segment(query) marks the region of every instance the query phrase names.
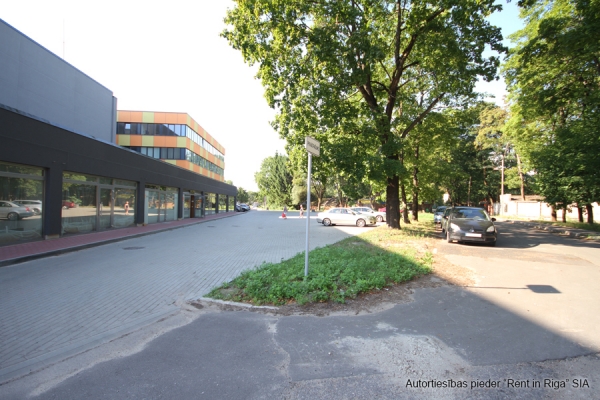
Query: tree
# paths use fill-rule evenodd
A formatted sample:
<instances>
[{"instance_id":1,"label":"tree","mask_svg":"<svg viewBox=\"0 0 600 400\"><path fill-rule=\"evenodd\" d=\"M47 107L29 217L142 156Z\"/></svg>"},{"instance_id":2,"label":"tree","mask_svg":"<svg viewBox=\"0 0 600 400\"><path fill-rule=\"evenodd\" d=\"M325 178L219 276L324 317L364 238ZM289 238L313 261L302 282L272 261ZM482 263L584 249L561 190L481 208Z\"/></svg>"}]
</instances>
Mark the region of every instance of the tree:
<instances>
[{"instance_id":1,"label":"tree","mask_svg":"<svg viewBox=\"0 0 600 400\"><path fill-rule=\"evenodd\" d=\"M225 21L231 26L223 34L233 47L241 51L246 62L259 64L258 76L264 85L268 104L279 110L274 125L290 145L297 146L310 134L322 143L322 160L357 181L384 181L386 185L387 225L399 229L399 197L400 179L406 172L401 160L402 145L408 134L434 110L443 105L454 105L471 97L477 78L494 79L498 62L496 57L484 58L482 54L486 46L502 51L500 29L490 25L485 18L500 7L491 0L395 0L284 1L260 0L236 0L236 8L229 10Z\"/></svg>"},{"instance_id":2,"label":"tree","mask_svg":"<svg viewBox=\"0 0 600 400\"><path fill-rule=\"evenodd\" d=\"M237 201L241 203L248 203L249 199L249 196L247 191L241 187L238 187L237 197Z\"/></svg>"},{"instance_id":3,"label":"tree","mask_svg":"<svg viewBox=\"0 0 600 400\"><path fill-rule=\"evenodd\" d=\"M291 205L292 176L287 167L288 157L280 155L276 152L275 156L264 159L261 165L261 169L255 175L255 180L259 188L260 195L268 197L268 203L277 206Z\"/></svg>"},{"instance_id":4,"label":"tree","mask_svg":"<svg viewBox=\"0 0 600 400\"><path fill-rule=\"evenodd\" d=\"M588 211L588 222L593 223L592 203L600 200L600 180L598 156L600 152L600 141L597 130L600 122L600 44L596 35L600 28L600 2L583 0L549 0L537 2L525 0L520 2L527 25L511 38L517 43L511 51L504 70L510 90L512 104L511 111L520 118L517 124L521 130L523 147L527 149L527 156L536 172L539 190L550 204L565 208L574 201L580 206L585 205Z\"/></svg>"}]
</instances>

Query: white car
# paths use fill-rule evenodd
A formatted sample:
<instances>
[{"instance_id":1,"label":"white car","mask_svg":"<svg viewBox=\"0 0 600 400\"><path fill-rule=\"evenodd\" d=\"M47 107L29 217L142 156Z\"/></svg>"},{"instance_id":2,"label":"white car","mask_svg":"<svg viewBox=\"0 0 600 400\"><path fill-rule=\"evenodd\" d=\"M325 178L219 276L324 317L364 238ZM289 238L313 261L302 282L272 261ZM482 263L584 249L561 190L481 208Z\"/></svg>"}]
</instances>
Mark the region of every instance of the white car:
<instances>
[{"instance_id":1,"label":"white car","mask_svg":"<svg viewBox=\"0 0 600 400\"><path fill-rule=\"evenodd\" d=\"M338 224L351 225L355 225L359 227L363 227L369 225L375 225L377 220L374 215L360 213L349 208L333 208L327 211L318 213L316 222L321 223L325 226L329 226Z\"/></svg>"},{"instance_id":2,"label":"white car","mask_svg":"<svg viewBox=\"0 0 600 400\"><path fill-rule=\"evenodd\" d=\"M384 222L386 219L386 213L384 212L376 211L368 207L358 206L360 207L352 207L351 209L355 211L357 211L364 214L371 214L375 216L378 223L379 222Z\"/></svg>"},{"instance_id":3,"label":"white car","mask_svg":"<svg viewBox=\"0 0 600 400\"><path fill-rule=\"evenodd\" d=\"M13 202L23 206L30 207L35 214L38 215L42 213L42 201L38 200L14 200Z\"/></svg>"}]
</instances>

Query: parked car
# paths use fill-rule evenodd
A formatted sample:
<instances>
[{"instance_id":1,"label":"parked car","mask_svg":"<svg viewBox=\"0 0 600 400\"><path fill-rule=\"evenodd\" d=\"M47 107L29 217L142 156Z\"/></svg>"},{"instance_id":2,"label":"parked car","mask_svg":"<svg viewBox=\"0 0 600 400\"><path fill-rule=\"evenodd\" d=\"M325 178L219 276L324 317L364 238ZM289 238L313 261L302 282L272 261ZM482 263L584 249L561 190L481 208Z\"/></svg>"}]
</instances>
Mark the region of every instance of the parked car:
<instances>
[{"instance_id":1,"label":"parked car","mask_svg":"<svg viewBox=\"0 0 600 400\"><path fill-rule=\"evenodd\" d=\"M63 209L74 208L76 206L74 202L67 200L63 200L62 203L62 207Z\"/></svg>"},{"instance_id":2,"label":"parked car","mask_svg":"<svg viewBox=\"0 0 600 400\"><path fill-rule=\"evenodd\" d=\"M443 215L442 216L441 224L440 225L442 230L442 234L445 235L447 222L448 219L447 218L449 214L452 209L452 207L447 207L444 211Z\"/></svg>"},{"instance_id":3,"label":"parked car","mask_svg":"<svg viewBox=\"0 0 600 400\"><path fill-rule=\"evenodd\" d=\"M454 240L461 242L473 242L484 243L492 246L496 246L497 232L494 222L497 220L494 218L490 218L486 211L480 208L474 207L453 207L446 218L446 240L450 243Z\"/></svg>"},{"instance_id":4,"label":"parked car","mask_svg":"<svg viewBox=\"0 0 600 400\"><path fill-rule=\"evenodd\" d=\"M355 225L359 227L363 227L367 225L375 225L377 221L375 216L370 214L364 214L353 210L349 208L332 208L327 211L318 213L316 222L321 223L325 226L329 226L338 224Z\"/></svg>"},{"instance_id":5,"label":"parked car","mask_svg":"<svg viewBox=\"0 0 600 400\"><path fill-rule=\"evenodd\" d=\"M34 214L30 207L20 205L16 203L8 201L0 201L0 218L5 218L11 221L15 221L24 218L33 216Z\"/></svg>"},{"instance_id":6,"label":"parked car","mask_svg":"<svg viewBox=\"0 0 600 400\"><path fill-rule=\"evenodd\" d=\"M251 207L246 204L243 203L241 204L236 205L236 209L235 210L239 212L243 212L250 211Z\"/></svg>"},{"instance_id":7,"label":"parked car","mask_svg":"<svg viewBox=\"0 0 600 400\"><path fill-rule=\"evenodd\" d=\"M434 224L438 225L439 224L441 226L443 218L444 212L448 207L444 206L439 206L434 212Z\"/></svg>"},{"instance_id":8,"label":"parked car","mask_svg":"<svg viewBox=\"0 0 600 400\"><path fill-rule=\"evenodd\" d=\"M18 204L23 206L30 207L33 212L37 215L41 214L42 212L42 201L38 200L13 200L14 203Z\"/></svg>"},{"instance_id":9,"label":"parked car","mask_svg":"<svg viewBox=\"0 0 600 400\"><path fill-rule=\"evenodd\" d=\"M377 222L384 222L386 218L386 214L385 212L377 211L374 210L369 207L365 207L362 206L358 207L352 207L351 209L358 212L365 214L373 214L376 218Z\"/></svg>"}]
</instances>

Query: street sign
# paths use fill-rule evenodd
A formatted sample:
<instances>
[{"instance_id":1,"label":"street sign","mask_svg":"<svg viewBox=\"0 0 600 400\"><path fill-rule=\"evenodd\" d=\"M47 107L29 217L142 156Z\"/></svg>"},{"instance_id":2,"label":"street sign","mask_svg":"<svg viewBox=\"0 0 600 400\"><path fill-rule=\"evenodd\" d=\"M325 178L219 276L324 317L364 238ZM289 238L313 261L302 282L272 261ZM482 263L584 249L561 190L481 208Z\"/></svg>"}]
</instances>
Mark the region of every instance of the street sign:
<instances>
[{"instance_id":1,"label":"street sign","mask_svg":"<svg viewBox=\"0 0 600 400\"><path fill-rule=\"evenodd\" d=\"M320 142L310 137L306 136L305 139L305 147L309 153L310 153L316 156L320 156Z\"/></svg>"}]
</instances>

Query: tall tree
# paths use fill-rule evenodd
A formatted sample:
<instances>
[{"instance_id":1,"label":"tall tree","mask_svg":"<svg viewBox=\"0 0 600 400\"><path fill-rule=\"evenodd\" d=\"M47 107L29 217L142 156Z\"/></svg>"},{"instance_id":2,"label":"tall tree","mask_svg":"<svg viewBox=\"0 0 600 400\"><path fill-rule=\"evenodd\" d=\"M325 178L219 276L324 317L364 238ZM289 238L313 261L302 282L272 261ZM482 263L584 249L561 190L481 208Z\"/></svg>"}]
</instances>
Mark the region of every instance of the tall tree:
<instances>
[{"instance_id":1,"label":"tall tree","mask_svg":"<svg viewBox=\"0 0 600 400\"><path fill-rule=\"evenodd\" d=\"M231 26L223 34L234 48L239 49L247 63L259 63L258 75L265 87L267 102L279 111L274 126L289 143L302 143L304 136L311 135L322 142L322 154L338 171L353 175L356 180L386 181L387 225L399 229L399 184L406 171L401 161L402 144L408 134L435 108L460 102L472 96L474 86L479 76L491 81L495 76L498 63L497 57L483 58L486 45L502 52L500 29L490 25L486 17L501 7L492 0L349 0L327 1L290 0L284 1L260 0L235 0L236 7L229 11L225 20Z\"/></svg>"},{"instance_id":2,"label":"tall tree","mask_svg":"<svg viewBox=\"0 0 600 400\"><path fill-rule=\"evenodd\" d=\"M276 153L274 157L268 157L262 162L260 171L255 173L255 180L259 188L260 196L266 196L269 204L277 206L292 205L291 194L292 194L293 178L288 169L288 157Z\"/></svg>"},{"instance_id":3,"label":"tall tree","mask_svg":"<svg viewBox=\"0 0 600 400\"><path fill-rule=\"evenodd\" d=\"M515 114L520 116L524 141L536 144L528 147L528 157L537 173L537 179L541 192L549 203L565 207L572 202L577 202L578 206L585 205L588 211L588 222L593 223L591 203L600 200L600 180L598 156L600 152L600 139L598 133L600 109L600 42L597 35L600 30L600 0L548 0L536 2L524 0L519 3L523 7L522 14L528 24L513 36L516 45L509 55L505 70Z\"/></svg>"}]
</instances>

